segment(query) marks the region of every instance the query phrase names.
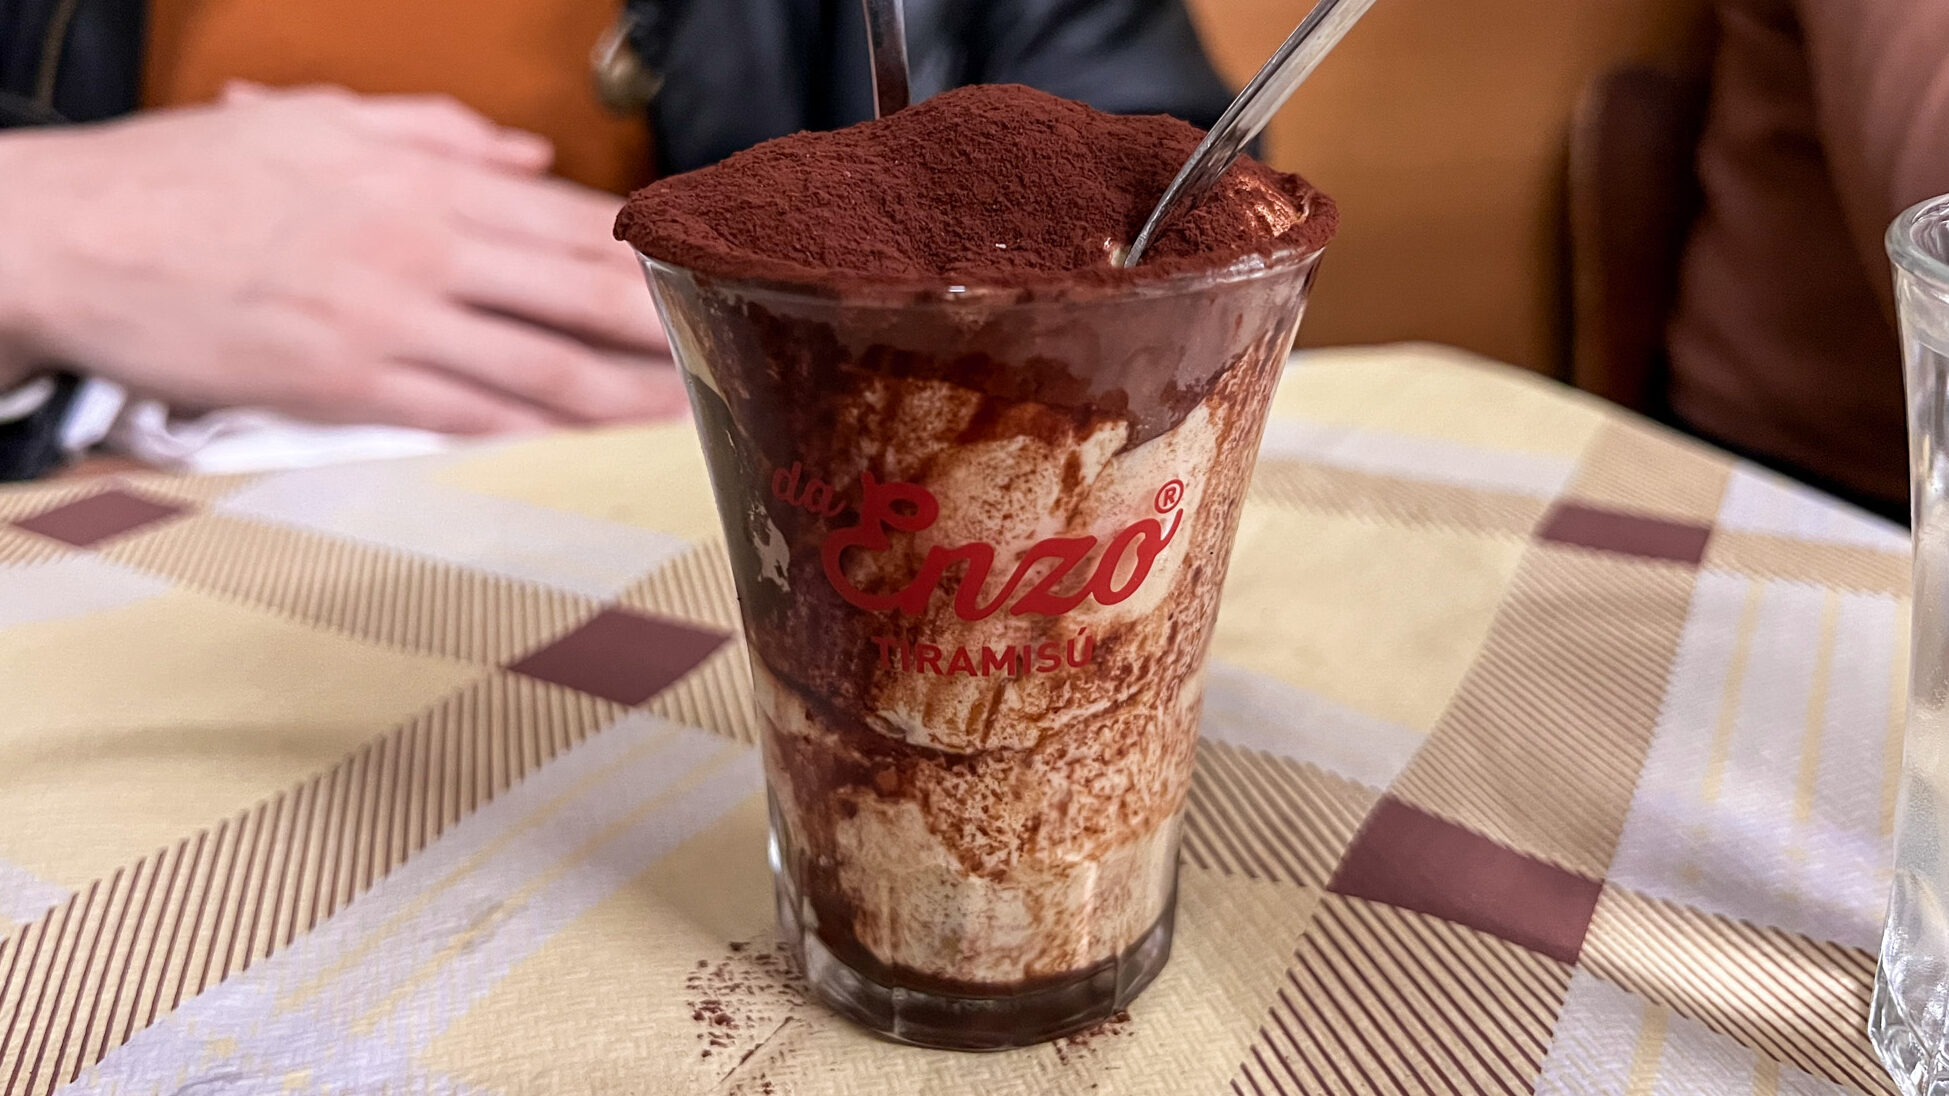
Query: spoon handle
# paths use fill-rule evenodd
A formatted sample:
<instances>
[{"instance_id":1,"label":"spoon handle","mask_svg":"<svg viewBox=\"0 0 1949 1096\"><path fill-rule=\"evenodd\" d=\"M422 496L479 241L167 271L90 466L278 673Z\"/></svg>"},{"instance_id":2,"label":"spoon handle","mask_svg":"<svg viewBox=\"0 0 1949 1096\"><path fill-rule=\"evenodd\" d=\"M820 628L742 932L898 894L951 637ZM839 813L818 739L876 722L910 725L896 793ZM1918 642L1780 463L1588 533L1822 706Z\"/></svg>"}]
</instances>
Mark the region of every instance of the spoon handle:
<instances>
[{"instance_id":1,"label":"spoon handle","mask_svg":"<svg viewBox=\"0 0 1949 1096\"><path fill-rule=\"evenodd\" d=\"M862 0L867 25L876 104L876 117L883 117L909 106L911 97L902 0Z\"/></svg>"},{"instance_id":2,"label":"spoon handle","mask_svg":"<svg viewBox=\"0 0 1949 1096\"><path fill-rule=\"evenodd\" d=\"M1295 90L1372 6L1376 0L1318 0L1314 8L1246 87L1236 97L1170 185L1128 251L1122 265L1134 267L1163 225L1180 210L1196 205L1226 173L1248 143L1258 136Z\"/></svg>"}]
</instances>

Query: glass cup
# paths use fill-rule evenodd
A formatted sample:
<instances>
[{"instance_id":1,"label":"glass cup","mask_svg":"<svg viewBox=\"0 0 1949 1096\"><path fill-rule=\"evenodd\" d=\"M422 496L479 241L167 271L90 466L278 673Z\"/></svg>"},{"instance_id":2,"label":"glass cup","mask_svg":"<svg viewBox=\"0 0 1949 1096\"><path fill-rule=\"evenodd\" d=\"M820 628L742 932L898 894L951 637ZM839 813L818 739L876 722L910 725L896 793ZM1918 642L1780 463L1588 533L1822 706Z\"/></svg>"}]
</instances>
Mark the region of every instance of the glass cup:
<instances>
[{"instance_id":1,"label":"glass cup","mask_svg":"<svg viewBox=\"0 0 1949 1096\"><path fill-rule=\"evenodd\" d=\"M1896 220L1887 239L1894 265L1905 352L1914 529L1912 656L1903 771L1897 817L1895 873L1870 1019L1870 1036L1886 1066L1906 1096L1949 1094L1949 725L1949 723L1949 196L1919 205Z\"/></svg>"},{"instance_id":2,"label":"glass cup","mask_svg":"<svg viewBox=\"0 0 1949 1096\"><path fill-rule=\"evenodd\" d=\"M771 811L773 862L780 926L817 995L840 1013L900 1042L957 1049L995 1049L1041 1042L1100 1023L1126 1006L1165 965L1172 935L1180 822L1197 742L1203 667L1237 522L1274 388L1295 335L1320 253L1311 251L1136 286L896 291L725 281L645 258L643 263L690 392L724 528L751 657Z\"/></svg>"}]
</instances>

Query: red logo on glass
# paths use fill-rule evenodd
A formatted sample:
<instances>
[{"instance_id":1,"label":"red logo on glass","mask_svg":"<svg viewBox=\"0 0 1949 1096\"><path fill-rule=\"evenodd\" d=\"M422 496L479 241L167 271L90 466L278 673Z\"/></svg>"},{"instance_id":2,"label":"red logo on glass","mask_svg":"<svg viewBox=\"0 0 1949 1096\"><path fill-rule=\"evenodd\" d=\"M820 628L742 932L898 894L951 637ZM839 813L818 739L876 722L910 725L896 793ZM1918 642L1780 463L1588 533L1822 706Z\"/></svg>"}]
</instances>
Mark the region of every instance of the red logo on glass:
<instances>
[{"instance_id":1,"label":"red logo on glass","mask_svg":"<svg viewBox=\"0 0 1949 1096\"><path fill-rule=\"evenodd\" d=\"M930 529L939 518L939 501L924 486L900 482L880 483L870 472L861 476L858 524L829 532L821 547L821 564L827 579L844 600L862 610L921 615L952 567L963 563L967 568L951 602L954 613L965 621L983 620L999 614L1061 616L1091 599L1106 607L1126 601L1139 590L1181 526L1184 483L1174 479L1159 487L1153 498L1156 515L1139 519L1105 541L1095 536L1045 538L1031 546L996 593L983 600L998 555L993 545L982 542L930 549L912 580L898 592L874 593L859 589L844 572L843 561L847 551L881 552L890 549L893 532L917 533ZM801 467L795 464L790 470L780 469L773 479L773 496L816 514L833 517L844 508L831 487L815 479L800 489ZM1030 575L1045 563L1054 564L1033 581Z\"/></svg>"}]
</instances>

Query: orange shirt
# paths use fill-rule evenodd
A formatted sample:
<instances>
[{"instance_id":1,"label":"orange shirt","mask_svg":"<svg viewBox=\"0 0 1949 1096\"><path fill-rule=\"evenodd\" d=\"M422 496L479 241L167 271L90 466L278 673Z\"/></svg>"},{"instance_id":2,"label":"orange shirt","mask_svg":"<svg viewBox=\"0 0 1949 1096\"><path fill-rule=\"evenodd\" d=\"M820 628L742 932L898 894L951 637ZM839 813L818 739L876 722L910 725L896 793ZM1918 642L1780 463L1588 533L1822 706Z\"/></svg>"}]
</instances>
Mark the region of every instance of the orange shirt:
<instances>
[{"instance_id":1,"label":"orange shirt","mask_svg":"<svg viewBox=\"0 0 1949 1096\"><path fill-rule=\"evenodd\" d=\"M332 83L369 93L446 92L501 123L539 133L555 143L557 173L587 185L621 193L648 180L651 165L647 127L642 119L621 119L604 110L595 93L588 56L593 45L619 11L614 0L361 0L151 0L144 86L145 106L170 106L212 100L229 79L247 79L270 85Z\"/></svg>"}]
</instances>

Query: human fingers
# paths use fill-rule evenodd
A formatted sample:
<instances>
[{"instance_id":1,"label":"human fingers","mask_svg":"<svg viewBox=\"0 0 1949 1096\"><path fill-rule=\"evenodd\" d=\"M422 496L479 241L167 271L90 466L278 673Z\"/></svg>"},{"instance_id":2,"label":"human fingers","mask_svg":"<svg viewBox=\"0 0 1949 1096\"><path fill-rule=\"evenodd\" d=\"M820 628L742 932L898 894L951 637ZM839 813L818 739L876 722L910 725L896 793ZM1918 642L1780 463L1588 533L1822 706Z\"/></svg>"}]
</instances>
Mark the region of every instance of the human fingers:
<instances>
[{"instance_id":1,"label":"human fingers","mask_svg":"<svg viewBox=\"0 0 1949 1096\"><path fill-rule=\"evenodd\" d=\"M576 339L503 316L457 307L436 308L404 325L401 358L446 371L568 419L581 422L633 421L668 412L667 387L651 372L659 363L644 356L606 353Z\"/></svg>"},{"instance_id":2,"label":"human fingers","mask_svg":"<svg viewBox=\"0 0 1949 1096\"><path fill-rule=\"evenodd\" d=\"M456 299L543 326L569 331L618 350L667 355L669 344L635 263L618 247L601 257L550 250L525 243L499 240L467 239L457 245L451 260L449 291Z\"/></svg>"},{"instance_id":3,"label":"human fingers","mask_svg":"<svg viewBox=\"0 0 1949 1096\"><path fill-rule=\"evenodd\" d=\"M458 223L473 234L538 244L573 253L619 257L629 253L614 240L614 223L623 200L615 195L552 178L519 176L487 171L461 172L453 183L449 207Z\"/></svg>"},{"instance_id":4,"label":"human fingers","mask_svg":"<svg viewBox=\"0 0 1949 1096\"><path fill-rule=\"evenodd\" d=\"M351 105L355 122L369 132L447 156L474 161L509 172L533 173L545 170L553 158L553 146L538 134L499 125L451 97L440 95L358 96Z\"/></svg>"}]
</instances>

